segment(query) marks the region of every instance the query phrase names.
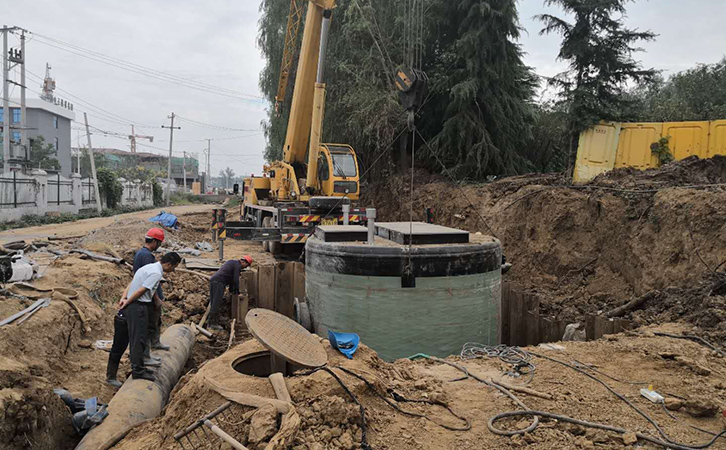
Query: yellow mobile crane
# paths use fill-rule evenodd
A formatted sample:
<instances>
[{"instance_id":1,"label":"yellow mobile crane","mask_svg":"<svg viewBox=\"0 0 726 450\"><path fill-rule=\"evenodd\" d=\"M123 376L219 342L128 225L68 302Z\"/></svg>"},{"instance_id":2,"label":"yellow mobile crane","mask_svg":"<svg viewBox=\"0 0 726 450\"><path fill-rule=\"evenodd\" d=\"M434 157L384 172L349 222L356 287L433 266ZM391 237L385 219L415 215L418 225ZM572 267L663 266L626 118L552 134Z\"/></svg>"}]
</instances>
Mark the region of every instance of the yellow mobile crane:
<instances>
[{"instance_id":1,"label":"yellow mobile crane","mask_svg":"<svg viewBox=\"0 0 726 450\"><path fill-rule=\"evenodd\" d=\"M277 254L284 244L303 244L316 225L337 224L343 220L342 207L359 198L359 170L355 152L349 144L321 144L321 133L324 114L326 85L323 81L326 51L332 12L336 5L335 0L292 0L286 34L283 58L276 102L278 113L285 96L304 7L308 6L282 159L265 166L263 176L246 178L244 185L243 222L226 227L229 236L240 239L263 240L265 249ZM352 224L365 222L365 210L351 207L348 221Z\"/></svg>"}]
</instances>

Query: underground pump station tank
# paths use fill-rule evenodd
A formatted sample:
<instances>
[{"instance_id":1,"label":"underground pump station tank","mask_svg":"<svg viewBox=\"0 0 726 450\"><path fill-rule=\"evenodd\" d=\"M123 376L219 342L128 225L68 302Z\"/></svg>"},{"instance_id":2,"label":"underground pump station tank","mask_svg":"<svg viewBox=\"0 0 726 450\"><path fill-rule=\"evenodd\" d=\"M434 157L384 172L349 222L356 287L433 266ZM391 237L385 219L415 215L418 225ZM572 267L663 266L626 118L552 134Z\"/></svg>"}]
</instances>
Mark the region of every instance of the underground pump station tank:
<instances>
[{"instance_id":1,"label":"underground pump station tank","mask_svg":"<svg viewBox=\"0 0 726 450\"><path fill-rule=\"evenodd\" d=\"M422 353L443 357L459 353L464 342L475 342L492 345L499 344L499 317L501 302L501 244L496 238L430 224L414 222L376 223L370 233L362 226L320 226L306 244L306 294L314 331L319 335L327 338L328 331L358 333L363 343L375 350L386 361Z\"/></svg>"}]
</instances>

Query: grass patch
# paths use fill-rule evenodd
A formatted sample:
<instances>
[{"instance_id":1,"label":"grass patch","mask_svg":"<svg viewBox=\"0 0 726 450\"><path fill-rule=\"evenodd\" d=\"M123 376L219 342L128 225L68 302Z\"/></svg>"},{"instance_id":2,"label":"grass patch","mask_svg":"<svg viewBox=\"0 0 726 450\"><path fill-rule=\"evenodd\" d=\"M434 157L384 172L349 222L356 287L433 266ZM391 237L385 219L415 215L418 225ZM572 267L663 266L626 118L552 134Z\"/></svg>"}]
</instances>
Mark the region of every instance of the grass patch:
<instances>
[{"instance_id":1,"label":"grass patch","mask_svg":"<svg viewBox=\"0 0 726 450\"><path fill-rule=\"evenodd\" d=\"M0 231L37 226L70 222L90 218L115 216L116 215L153 209L156 207L119 207L114 209L103 209L100 213L95 210L84 211L79 214L66 213L62 213L58 215L31 215L27 214L22 216L20 220L11 222L0 223Z\"/></svg>"}]
</instances>

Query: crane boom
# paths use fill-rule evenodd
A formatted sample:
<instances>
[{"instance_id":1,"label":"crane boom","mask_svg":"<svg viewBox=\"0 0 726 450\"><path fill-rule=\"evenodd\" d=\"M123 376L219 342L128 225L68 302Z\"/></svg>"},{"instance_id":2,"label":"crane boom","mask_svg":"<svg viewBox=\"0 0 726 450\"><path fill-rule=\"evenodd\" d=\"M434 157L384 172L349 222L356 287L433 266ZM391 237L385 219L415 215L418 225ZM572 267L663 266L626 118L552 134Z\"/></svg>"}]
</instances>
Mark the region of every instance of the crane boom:
<instances>
[{"instance_id":1,"label":"crane boom","mask_svg":"<svg viewBox=\"0 0 726 450\"><path fill-rule=\"evenodd\" d=\"M276 111L279 116L281 110L281 105L284 101L290 73L292 67L293 59L297 43L303 11L303 6L306 0L291 0L290 10L285 37L285 42L277 93L275 97L276 103Z\"/></svg>"}]
</instances>

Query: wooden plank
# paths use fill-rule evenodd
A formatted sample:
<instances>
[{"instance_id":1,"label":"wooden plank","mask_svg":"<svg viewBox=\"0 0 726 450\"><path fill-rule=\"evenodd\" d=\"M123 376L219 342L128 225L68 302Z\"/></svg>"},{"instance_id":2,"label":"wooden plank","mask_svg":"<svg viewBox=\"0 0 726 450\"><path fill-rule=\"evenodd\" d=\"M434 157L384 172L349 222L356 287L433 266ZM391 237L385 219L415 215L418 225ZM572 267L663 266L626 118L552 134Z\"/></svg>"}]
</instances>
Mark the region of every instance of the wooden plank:
<instances>
[{"instance_id":1,"label":"wooden plank","mask_svg":"<svg viewBox=\"0 0 726 450\"><path fill-rule=\"evenodd\" d=\"M276 286L274 310L279 313L287 317L292 318L294 313L294 300L293 295L294 285L294 271L292 263L281 262L276 265Z\"/></svg>"},{"instance_id":2,"label":"wooden plank","mask_svg":"<svg viewBox=\"0 0 726 450\"><path fill-rule=\"evenodd\" d=\"M237 326L242 330L247 330L247 326L245 322L244 318L247 314L249 310L249 295L243 295L240 299L239 313L241 318L237 320Z\"/></svg>"},{"instance_id":3,"label":"wooden plank","mask_svg":"<svg viewBox=\"0 0 726 450\"><path fill-rule=\"evenodd\" d=\"M511 288L510 283L506 282L502 283L501 296L501 301L499 311L499 342L505 344L510 345L510 319L509 302L511 294Z\"/></svg>"},{"instance_id":4,"label":"wooden plank","mask_svg":"<svg viewBox=\"0 0 726 450\"><path fill-rule=\"evenodd\" d=\"M231 294L230 297L230 311L231 317L233 321L238 319L239 315L239 298L240 298L239 294ZM242 286L239 287L242 289Z\"/></svg>"},{"instance_id":5,"label":"wooden plank","mask_svg":"<svg viewBox=\"0 0 726 450\"><path fill-rule=\"evenodd\" d=\"M294 282L293 283L293 297L298 299L300 302L304 302L306 297L305 284L305 268L304 264L296 261L293 265Z\"/></svg>"},{"instance_id":6,"label":"wooden plank","mask_svg":"<svg viewBox=\"0 0 726 450\"><path fill-rule=\"evenodd\" d=\"M615 325L614 320L605 318L604 331L604 335L610 335L615 334Z\"/></svg>"},{"instance_id":7,"label":"wooden plank","mask_svg":"<svg viewBox=\"0 0 726 450\"><path fill-rule=\"evenodd\" d=\"M524 307L522 294L513 289L512 289L510 293L510 346L523 346L526 342L526 338L524 324Z\"/></svg>"},{"instance_id":8,"label":"wooden plank","mask_svg":"<svg viewBox=\"0 0 726 450\"><path fill-rule=\"evenodd\" d=\"M541 343L555 342L559 340L557 337L558 330L558 326L556 322L545 318L541 318L540 321L541 339Z\"/></svg>"},{"instance_id":9,"label":"wooden plank","mask_svg":"<svg viewBox=\"0 0 726 450\"><path fill-rule=\"evenodd\" d=\"M526 344L529 345L536 345L541 341L539 296L530 294L527 294L525 306L526 308L526 337L527 335Z\"/></svg>"},{"instance_id":10,"label":"wooden plank","mask_svg":"<svg viewBox=\"0 0 726 450\"><path fill-rule=\"evenodd\" d=\"M249 299L255 301L259 298L258 287L258 278L259 276L257 268L253 270L250 270L251 276L248 280L249 284L248 285L248 289Z\"/></svg>"},{"instance_id":11,"label":"wooden plank","mask_svg":"<svg viewBox=\"0 0 726 450\"><path fill-rule=\"evenodd\" d=\"M588 315L586 318L585 324L586 336L586 340L590 341L591 340L595 340L599 338L596 334L596 321L597 317L593 315Z\"/></svg>"},{"instance_id":12,"label":"wooden plank","mask_svg":"<svg viewBox=\"0 0 726 450\"><path fill-rule=\"evenodd\" d=\"M558 337L557 341L561 341L564 335L566 329L567 323L566 321L559 321L557 322L558 326Z\"/></svg>"},{"instance_id":13,"label":"wooden plank","mask_svg":"<svg viewBox=\"0 0 726 450\"><path fill-rule=\"evenodd\" d=\"M274 265L265 265L258 268L258 293L257 306L260 308L274 310L275 304L276 276L276 270Z\"/></svg>"}]
</instances>

